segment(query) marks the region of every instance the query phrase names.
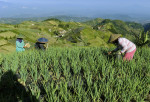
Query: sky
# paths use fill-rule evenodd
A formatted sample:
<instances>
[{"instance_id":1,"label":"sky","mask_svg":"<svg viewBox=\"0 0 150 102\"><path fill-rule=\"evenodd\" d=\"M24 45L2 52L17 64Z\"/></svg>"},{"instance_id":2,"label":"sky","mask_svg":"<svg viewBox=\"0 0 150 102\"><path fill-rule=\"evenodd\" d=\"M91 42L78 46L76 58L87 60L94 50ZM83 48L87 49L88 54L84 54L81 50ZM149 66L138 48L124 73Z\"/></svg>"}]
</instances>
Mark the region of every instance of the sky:
<instances>
[{"instance_id":1,"label":"sky","mask_svg":"<svg viewBox=\"0 0 150 102\"><path fill-rule=\"evenodd\" d=\"M150 7L150 0L0 0L0 17L6 16L5 17L11 16L14 17L16 16L28 14L36 16L44 16L50 15L48 16L59 15L68 15L85 16L98 16L108 14L119 14L130 15L145 16L150 15L149 13Z\"/></svg>"}]
</instances>

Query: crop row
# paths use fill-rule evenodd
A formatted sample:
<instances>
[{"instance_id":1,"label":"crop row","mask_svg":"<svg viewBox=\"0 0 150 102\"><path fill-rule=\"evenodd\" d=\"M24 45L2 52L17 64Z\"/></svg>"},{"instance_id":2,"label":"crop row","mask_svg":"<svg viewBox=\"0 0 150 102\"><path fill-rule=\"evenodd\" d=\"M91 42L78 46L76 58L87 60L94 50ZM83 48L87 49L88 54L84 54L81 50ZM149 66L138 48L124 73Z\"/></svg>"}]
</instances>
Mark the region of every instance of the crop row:
<instances>
[{"instance_id":1,"label":"crop row","mask_svg":"<svg viewBox=\"0 0 150 102\"><path fill-rule=\"evenodd\" d=\"M150 89L149 87L150 83L150 66L149 64L150 56L148 53L150 49L139 49L137 50L133 60L128 62L115 59L110 57L105 53L109 50L105 48L50 48L45 51L36 51L36 50L18 53L13 54L5 56L1 62L1 70L0 68L1 82L9 82L9 86L5 85L0 85L0 89L6 86L7 87L5 91L13 86L14 91L18 89L14 88L16 81L13 85L14 79L7 78L6 74L11 71L15 77L16 75L20 84L18 84L25 88L26 92L30 92L30 97L34 98L41 101L52 102L63 102L61 101L70 102L107 102L125 102L134 101L141 102L147 99L148 94ZM11 99L11 92L4 97L4 95L0 93L0 99ZM28 98L23 98L24 94L23 92L18 100L26 99ZM3 76L6 76L5 80L2 80Z\"/></svg>"}]
</instances>

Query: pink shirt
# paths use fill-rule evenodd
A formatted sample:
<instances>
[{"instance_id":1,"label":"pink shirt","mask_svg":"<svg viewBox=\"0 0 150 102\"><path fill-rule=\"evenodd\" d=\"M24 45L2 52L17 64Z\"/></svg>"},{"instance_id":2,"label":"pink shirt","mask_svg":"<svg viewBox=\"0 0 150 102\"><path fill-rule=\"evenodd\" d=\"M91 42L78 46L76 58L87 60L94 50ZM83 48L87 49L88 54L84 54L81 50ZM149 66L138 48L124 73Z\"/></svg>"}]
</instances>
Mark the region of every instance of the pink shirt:
<instances>
[{"instance_id":1,"label":"pink shirt","mask_svg":"<svg viewBox=\"0 0 150 102\"><path fill-rule=\"evenodd\" d=\"M118 47L113 51L116 51L120 49L121 49L121 53L127 52L126 53L134 51L136 49L136 45L132 42L125 38L118 38Z\"/></svg>"}]
</instances>

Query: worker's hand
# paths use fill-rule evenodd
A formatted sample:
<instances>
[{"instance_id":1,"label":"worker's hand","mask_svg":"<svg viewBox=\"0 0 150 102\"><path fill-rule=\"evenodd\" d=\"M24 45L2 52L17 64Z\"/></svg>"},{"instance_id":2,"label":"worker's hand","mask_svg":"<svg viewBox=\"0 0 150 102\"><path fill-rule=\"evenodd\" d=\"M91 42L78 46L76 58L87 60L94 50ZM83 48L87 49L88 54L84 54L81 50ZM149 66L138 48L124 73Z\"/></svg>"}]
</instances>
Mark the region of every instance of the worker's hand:
<instances>
[{"instance_id":1,"label":"worker's hand","mask_svg":"<svg viewBox=\"0 0 150 102\"><path fill-rule=\"evenodd\" d=\"M26 48L26 46L22 47L25 48Z\"/></svg>"},{"instance_id":2,"label":"worker's hand","mask_svg":"<svg viewBox=\"0 0 150 102\"><path fill-rule=\"evenodd\" d=\"M108 51L108 55L112 54L111 50L109 53Z\"/></svg>"},{"instance_id":3,"label":"worker's hand","mask_svg":"<svg viewBox=\"0 0 150 102\"><path fill-rule=\"evenodd\" d=\"M28 43L26 43L25 46L25 48L30 48L30 44Z\"/></svg>"},{"instance_id":4,"label":"worker's hand","mask_svg":"<svg viewBox=\"0 0 150 102\"><path fill-rule=\"evenodd\" d=\"M119 52L117 53L120 55L123 53Z\"/></svg>"}]
</instances>

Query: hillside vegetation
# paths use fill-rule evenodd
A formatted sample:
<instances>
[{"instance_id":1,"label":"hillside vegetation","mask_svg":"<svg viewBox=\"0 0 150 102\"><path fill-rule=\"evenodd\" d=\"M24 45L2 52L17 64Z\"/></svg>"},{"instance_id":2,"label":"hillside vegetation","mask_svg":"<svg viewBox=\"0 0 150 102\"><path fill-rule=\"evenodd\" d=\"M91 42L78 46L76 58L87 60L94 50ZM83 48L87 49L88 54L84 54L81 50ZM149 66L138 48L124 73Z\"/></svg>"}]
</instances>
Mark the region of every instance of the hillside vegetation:
<instances>
[{"instance_id":1,"label":"hillside vegetation","mask_svg":"<svg viewBox=\"0 0 150 102\"><path fill-rule=\"evenodd\" d=\"M77 22L65 22L54 18L50 18L48 19L40 22L30 21L25 21L19 24L14 25L10 24L0 24L0 42L2 42L0 45L0 52L4 53L11 52L15 51L15 41L18 34L22 34L25 38L24 39L25 43L29 42L31 45L31 50L34 46L34 44L38 38L42 37L46 37L49 41L49 46L59 46L63 47L80 46L94 46L98 47L102 46L107 47L111 46L107 44L107 42L111 34L121 34L134 42L135 41L137 36L139 36L140 32L144 29L141 24L130 22L125 22L118 20L101 19L99 18L89 21L81 23Z\"/></svg>"}]
</instances>

